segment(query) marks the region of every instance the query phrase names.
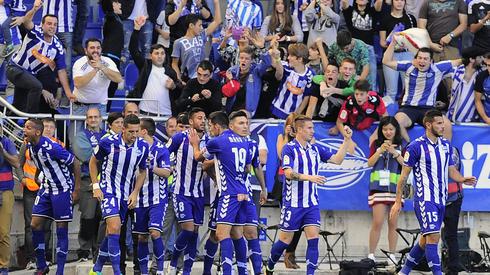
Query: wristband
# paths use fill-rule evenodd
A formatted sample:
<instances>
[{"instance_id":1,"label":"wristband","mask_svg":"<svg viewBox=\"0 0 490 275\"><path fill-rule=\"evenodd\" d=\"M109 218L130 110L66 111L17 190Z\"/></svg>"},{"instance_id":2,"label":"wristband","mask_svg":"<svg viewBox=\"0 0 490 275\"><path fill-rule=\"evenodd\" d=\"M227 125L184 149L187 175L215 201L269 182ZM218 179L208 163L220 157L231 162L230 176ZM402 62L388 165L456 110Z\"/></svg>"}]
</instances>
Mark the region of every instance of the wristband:
<instances>
[{"instance_id":1,"label":"wristband","mask_svg":"<svg viewBox=\"0 0 490 275\"><path fill-rule=\"evenodd\" d=\"M100 190L100 187L99 183L92 183L92 186L93 190Z\"/></svg>"}]
</instances>

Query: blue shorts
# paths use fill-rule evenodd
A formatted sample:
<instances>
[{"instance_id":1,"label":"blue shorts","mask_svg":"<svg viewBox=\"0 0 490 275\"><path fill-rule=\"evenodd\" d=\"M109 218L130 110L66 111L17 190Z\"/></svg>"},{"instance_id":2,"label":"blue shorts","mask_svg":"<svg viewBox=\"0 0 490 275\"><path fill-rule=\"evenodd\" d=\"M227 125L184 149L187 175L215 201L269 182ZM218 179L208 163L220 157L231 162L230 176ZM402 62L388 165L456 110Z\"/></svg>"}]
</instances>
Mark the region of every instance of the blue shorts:
<instances>
[{"instance_id":1,"label":"blue shorts","mask_svg":"<svg viewBox=\"0 0 490 275\"><path fill-rule=\"evenodd\" d=\"M283 206L281 210L280 225L282 231L298 231L304 227L309 226L316 226L320 227L320 211L318 206L314 206L307 208L303 208L289 207Z\"/></svg>"},{"instance_id":2,"label":"blue shorts","mask_svg":"<svg viewBox=\"0 0 490 275\"><path fill-rule=\"evenodd\" d=\"M421 234L425 235L433 233L439 233L441 228L445 213L445 206L440 204L436 204L432 202L426 201L418 201L414 200L414 210L421 229Z\"/></svg>"},{"instance_id":3,"label":"blue shorts","mask_svg":"<svg viewBox=\"0 0 490 275\"><path fill-rule=\"evenodd\" d=\"M101 210L103 219L120 216L119 217L122 225L124 223L128 209L128 204L126 200L120 199L115 196L111 194L105 194L104 192L104 198L101 203Z\"/></svg>"},{"instance_id":4,"label":"blue shorts","mask_svg":"<svg viewBox=\"0 0 490 275\"><path fill-rule=\"evenodd\" d=\"M38 193L33 206L32 212L32 216L37 216L51 219L57 222L68 222L72 221L73 217L72 195L71 191L63 192L56 194L50 194L46 189L41 189Z\"/></svg>"},{"instance_id":5,"label":"blue shorts","mask_svg":"<svg viewBox=\"0 0 490 275\"><path fill-rule=\"evenodd\" d=\"M255 204L250 195L250 199L247 203L246 217L245 224L245 225L250 226L258 226L258 220L257 209Z\"/></svg>"},{"instance_id":6,"label":"blue shorts","mask_svg":"<svg viewBox=\"0 0 490 275\"><path fill-rule=\"evenodd\" d=\"M217 212L218 200L218 196L216 196L214 200L210 205L209 218L208 224L208 228L213 231L216 231L217 219Z\"/></svg>"},{"instance_id":7,"label":"blue shorts","mask_svg":"<svg viewBox=\"0 0 490 275\"><path fill-rule=\"evenodd\" d=\"M189 222L193 221L195 225L199 226L203 226L204 214L204 198L197 198L185 196L178 194L174 194L173 198L175 213L179 224L180 223Z\"/></svg>"},{"instance_id":8,"label":"blue shorts","mask_svg":"<svg viewBox=\"0 0 490 275\"><path fill-rule=\"evenodd\" d=\"M158 232L163 232L163 222L167 206L167 202L162 202L162 203L145 207L135 208L134 213L135 211L135 222L131 224L133 225L132 230L133 233L144 234L148 234L150 229L160 231Z\"/></svg>"},{"instance_id":9,"label":"blue shorts","mask_svg":"<svg viewBox=\"0 0 490 275\"><path fill-rule=\"evenodd\" d=\"M232 225L236 226L245 225L246 220L247 216L247 210L248 200L238 201L236 195L233 196L229 195L219 196L217 211L217 224L225 224Z\"/></svg>"}]
</instances>

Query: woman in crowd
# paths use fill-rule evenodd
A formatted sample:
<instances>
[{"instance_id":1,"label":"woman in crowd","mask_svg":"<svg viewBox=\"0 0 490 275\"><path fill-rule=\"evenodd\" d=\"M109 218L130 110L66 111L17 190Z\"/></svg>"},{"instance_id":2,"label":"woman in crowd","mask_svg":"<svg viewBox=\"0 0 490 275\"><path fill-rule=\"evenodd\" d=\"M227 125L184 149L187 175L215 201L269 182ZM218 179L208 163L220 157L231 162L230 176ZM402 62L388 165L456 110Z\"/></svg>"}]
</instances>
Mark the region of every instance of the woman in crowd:
<instances>
[{"instance_id":1,"label":"woman in crowd","mask_svg":"<svg viewBox=\"0 0 490 275\"><path fill-rule=\"evenodd\" d=\"M269 42L275 38L279 43L281 47L287 47L289 43L303 42L303 33L301 25L297 17L293 17L290 12L289 1L279 0L275 0L273 4L274 5L274 9L271 15L265 17L264 21L261 28L260 33L265 39L266 42Z\"/></svg>"},{"instance_id":2,"label":"woman in crowd","mask_svg":"<svg viewBox=\"0 0 490 275\"><path fill-rule=\"evenodd\" d=\"M305 11L305 17L310 26L308 41L308 46L314 43L318 37L321 37L325 43L329 46L336 42L337 31L339 27L340 17L332 8L333 7L332 0L321 0L317 1L311 1L311 2Z\"/></svg>"},{"instance_id":3,"label":"woman in crowd","mask_svg":"<svg viewBox=\"0 0 490 275\"><path fill-rule=\"evenodd\" d=\"M401 173L401 166L403 163L403 158L401 154L402 148L402 139L399 125L395 118L391 116L381 118L377 131L379 136L370 146L371 153L368 162L368 166L372 168L370 180L368 204L372 209L373 216L369 239L369 253L368 258L375 260L374 254L380 237L380 233L386 216L389 212L391 206L394 202L396 197L396 190L398 179ZM392 261L397 262L394 253L396 248L397 238L396 227L397 229L397 219L388 219L388 241L390 254L389 256Z\"/></svg>"}]
</instances>

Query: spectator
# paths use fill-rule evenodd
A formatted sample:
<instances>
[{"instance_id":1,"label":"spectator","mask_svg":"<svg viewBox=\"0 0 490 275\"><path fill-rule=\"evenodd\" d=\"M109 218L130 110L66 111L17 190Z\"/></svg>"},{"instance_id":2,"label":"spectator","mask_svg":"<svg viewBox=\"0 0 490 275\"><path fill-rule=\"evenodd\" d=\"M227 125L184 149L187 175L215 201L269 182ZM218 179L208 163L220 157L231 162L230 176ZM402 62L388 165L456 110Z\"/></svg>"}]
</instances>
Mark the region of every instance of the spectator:
<instances>
[{"instance_id":1,"label":"spectator","mask_svg":"<svg viewBox=\"0 0 490 275\"><path fill-rule=\"evenodd\" d=\"M312 69L315 75L323 75L324 73L324 68L326 68L327 67L329 63L327 54L328 50L328 46L320 39L322 38L316 38L318 39L314 43L309 46L309 54L307 66L308 67Z\"/></svg>"},{"instance_id":2,"label":"spectator","mask_svg":"<svg viewBox=\"0 0 490 275\"><path fill-rule=\"evenodd\" d=\"M287 47L290 43L303 42L303 33L300 22L299 22L297 17L293 17L290 12L289 1L279 0L274 0L273 3L274 8L272 14L266 17L263 22L260 32L261 36L264 36L266 42L269 42L274 39L279 42L280 47Z\"/></svg>"},{"instance_id":3,"label":"spectator","mask_svg":"<svg viewBox=\"0 0 490 275\"><path fill-rule=\"evenodd\" d=\"M76 55L82 55L85 53L83 45L83 40L85 36L85 33L88 20L90 5L90 0L76 0L72 2L77 6L77 12L74 25L73 40L73 50Z\"/></svg>"},{"instance_id":4,"label":"spectator","mask_svg":"<svg viewBox=\"0 0 490 275\"><path fill-rule=\"evenodd\" d=\"M229 113L236 110L245 109L253 116L256 111L262 88L262 77L271 64L271 56L269 52L266 53L261 56L262 61L258 63L253 62L252 59L253 51L251 47L247 47L242 50L239 55L239 65L232 66L226 73L227 83L223 85L222 90L224 96L227 97L225 110Z\"/></svg>"},{"instance_id":5,"label":"spectator","mask_svg":"<svg viewBox=\"0 0 490 275\"><path fill-rule=\"evenodd\" d=\"M225 13L225 29L233 28L236 29L248 28L252 30L260 30L263 23L263 12L261 3L257 0L229 0ZM216 5L215 8L216 11Z\"/></svg>"},{"instance_id":6,"label":"spectator","mask_svg":"<svg viewBox=\"0 0 490 275\"><path fill-rule=\"evenodd\" d=\"M212 20L211 12L207 5L206 1L198 0L194 1L184 0L175 0L171 1L167 1L165 8L165 20L170 28L170 53L172 53L173 45L176 40L184 36L186 33L188 25L186 23L186 19L188 15L193 14L197 15L201 20L209 21Z\"/></svg>"},{"instance_id":7,"label":"spectator","mask_svg":"<svg viewBox=\"0 0 490 275\"><path fill-rule=\"evenodd\" d=\"M285 119L289 113L295 112L300 114L306 109L311 91L312 80L313 76L313 71L306 66L308 55L308 50L305 44L299 43L289 45L288 50L288 63L282 62L278 58L278 53L274 51L272 66L276 69L275 76L277 80L281 81L277 95L273 101L273 104L271 109L274 116L281 119Z\"/></svg>"},{"instance_id":8,"label":"spectator","mask_svg":"<svg viewBox=\"0 0 490 275\"><path fill-rule=\"evenodd\" d=\"M480 48L486 52L490 52L490 3L487 1L471 1L468 5L468 22L470 31L474 34L473 46Z\"/></svg>"},{"instance_id":9,"label":"spectator","mask_svg":"<svg viewBox=\"0 0 490 275\"><path fill-rule=\"evenodd\" d=\"M378 139L370 144L370 156L368 160L368 166L372 168L369 187L369 193L368 202L373 214L371 228L369 236L369 258L376 262L375 252L386 215L394 202L396 198L397 179L401 173L401 166L403 165L402 146L402 139L398 122L394 117L388 116L381 118L377 133ZM388 244L390 253L389 258L393 263L397 263L395 255L397 239L397 218L393 219L388 219Z\"/></svg>"},{"instance_id":10,"label":"spectator","mask_svg":"<svg viewBox=\"0 0 490 275\"><path fill-rule=\"evenodd\" d=\"M121 7L121 3L116 0L101 0L101 6L105 15L104 18L103 28L102 55L111 59L119 70L120 69L122 52L124 43L124 36L123 25L121 17L122 12ZM113 98L118 87L118 83L111 81L108 90L108 97ZM112 101L108 101L106 110L108 113L111 109Z\"/></svg>"},{"instance_id":11,"label":"spectator","mask_svg":"<svg viewBox=\"0 0 490 275\"><path fill-rule=\"evenodd\" d=\"M155 135L155 139L156 138L161 142L165 144L169 139L172 136L177 132L177 118L173 116L168 118L164 125L161 123L157 124Z\"/></svg>"},{"instance_id":12,"label":"spectator","mask_svg":"<svg viewBox=\"0 0 490 275\"><path fill-rule=\"evenodd\" d=\"M221 88L217 80L212 79L213 66L209 61L205 60L201 61L197 69L197 77L188 81L179 98L176 103L177 106L180 111L190 111L192 108L197 107L204 109L207 117L212 112L222 110L222 97Z\"/></svg>"},{"instance_id":13,"label":"spectator","mask_svg":"<svg viewBox=\"0 0 490 275\"><path fill-rule=\"evenodd\" d=\"M302 29L303 35L303 40L302 42L306 44L308 40L309 32L309 28L308 23L305 16L305 11L309 4L307 0L295 0L297 1L293 1L292 14L297 18L300 23Z\"/></svg>"},{"instance_id":14,"label":"spectator","mask_svg":"<svg viewBox=\"0 0 490 275\"><path fill-rule=\"evenodd\" d=\"M133 102L126 102L123 108L122 116L125 117L131 114L138 116L140 115L140 110L137 104Z\"/></svg>"},{"instance_id":15,"label":"spectator","mask_svg":"<svg viewBox=\"0 0 490 275\"><path fill-rule=\"evenodd\" d=\"M490 53L486 53L484 56L484 62L486 66L486 70L479 73L476 78L474 90L475 92L474 97L475 95L475 106L478 113L484 123L490 124Z\"/></svg>"},{"instance_id":16,"label":"spectator","mask_svg":"<svg viewBox=\"0 0 490 275\"><path fill-rule=\"evenodd\" d=\"M12 36L10 28L11 26L12 18L10 6L8 3L4 2L0 4L0 8L3 12L0 15L0 22L1 32L3 36L5 47L3 51L2 52L2 56L7 56L13 53L15 49L12 40Z\"/></svg>"},{"instance_id":17,"label":"spectator","mask_svg":"<svg viewBox=\"0 0 490 275\"><path fill-rule=\"evenodd\" d=\"M320 0L318 1L311 1L310 3L304 12L306 20L310 26L307 45L310 45L314 43L318 37L321 37L324 42L329 46L335 43L335 39L339 26L340 16L332 10L332 0Z\"/></svg>"},{"instance_id":18,"label":"spectator","mask_svg":"<svg viewBox=\"0 0 490 275\"><path fill-rule=\"evenodd\" d=\"M45 15L42 20L41 26L34 26L32 19L35 13L41 8L42 0L36 0L31 10L27 13L23 19L23 25L28 31L23 42L24 47L19 50L13 57L7 68L6 73L8 78L15 86L13 105L20 110L30 113L38 113L40 109L40 99L43 88L42 83L35 77L41 70L49 67L53 72L56 70L58 78L67 96L70 100L74 100L75 98L71 91L68 80L66 70L63 47L59 39L55 36L58 20L55 15Z\"/></svg>"},{"instance_id":19,"label":"spectator","mask_svg":"<svg viewBox=\"0 0 490 275\"><path fill-rule=\"evenodd\" d=\"M170 47L170 28L165 20L165 10L162 10L159 15L157 19L155 27L155 31L156 31L158 36L157 41L157 43L163 45L165 50L166 62L168 63L170 62L169 57L171 56Z\"/></svg>"},{"instance_id":20,"label":"spectator","mask_svg":"<svg viewBox=\"0 0 490 275\"><path fill-rule=\"evenodd\" d=\"M343 103L347 97L341 94L334 93L332 94L327 94L325 89L321 93L321 87L327 88L332 87L342 90L348 86L347 82L339 79L339 68L333 63L327 65L324 75L322 78L320 83L313 84L312 93L309 99L308 107L306 113L307 117L311 117L315 120L321 120L331 122L336 121L338 114ZM319 78L316 76L313 81Z\"/></svg>"},{"instance_id":21,"label":"spectator","mask_svg":"<svg viewBox=\"0 0 490 275\"><path fill-rule=\"evenodd\" d=\"M179 96L176 90L177 86L173 79L177 78L176 72L165 63L165 53L163 45L157 44L152 45L150 52L150 59L145 58L138 46L138 34L145 21L145 17L139 17L135 20L134 27L135 29L131 38L130 47L130 51L134 61L140 72L134 89L128 97L144 99L139 104L142 114L153 116L172 116L172 110L176 110L172 104Z\"/></svg>"},{"instance_id":22,"label":"spectator","mask_svg":"<svg viewBox=\"0 0 490 275\"><path fill-rule=\"evenodd\" d=\"M188 112L182 112L184 113L180 113L177 117L177 132L182 132L189 129L190 127L189 121Z\"/></svg>"},{"instance_id":23,"label":"spectator","mask_svg":"<svg viewBox=\"0 0 490 275\"><path fill-rule=\"evenodd\" d=\"M471 47L462 50L462 62L463 64L454 69L452 76L452 81L451 98L447 115L449 120L453 122L471 122L478 121L478 113L476 112L474 91L476 77L481 70L481 59L477 57L482 54L480 48L476 47Z\"/></svg>"},{"instance_id":24,"label":"spectator","mask_svg":"<svg viewBox=\"0 0 490 275\"><path fill-rule=\"evenodd\" d=\"M223 39L219 47L219 54L222 60L230 66L239 65L239 53L248 47L251 47L253 51L253 56L252 58L254 62L259 63L261 57L267 50L264 45L265 45L265 41L263 36L259 33L255 31L252 31L248 28L244 28L243 33L235 43L228 40L233 36L233 32L231 28L226 31Z\"/></svg>"},{"instance_id":25,"label":"spectator","mask_svg":"<svg viewBox=\"0 0 490 275\"><path fill-rule=\"evenodd\" d=\"M1 125L0 134L0 174L1 178L0 183L0 194L2 202L0 206L0 274L8 274L10 262L10 256L11 252L10 247L10 234L14 201L14 195L13 191L14 185L14 179L12 169L20 167L18 153L13 142L3 134L3 125Z\"/></svg>"},{"instance_id":26,"label":"spectator","mask_svg":"<svg viewBox=\"0 0 490 275\"><path fill-rule=\"evenodd\" d=\"M337 35L337 42L333 44L329 47L329 57L334 59L340 64L345 57L350 57L356 61L356 73L359 77L360 80L364 79L368 80L373 89L376 80L372 78L370 64L370 59L368 46L362 41L358 39L352 38L350 31L340 31Z\"/></svg>"},{"instance_id":27,"label":"spectator","mask_svg":"<svg viewBox=\"0 0 490 275\"><path fill-rule=\"evenodd\" d=\"M22 35L20 31L19 25L22 25L22 19L26 12L26 8L21 1L14 1L10 5L11 15L12 19L11 21L11 25L9 25L9 29L12 41L13 49L14 50L7 55L0 54L0 64L3 64L6 60L7 64L11 58L13 53L17 52L22 46ZM13 94L14 90L14 86L11 82L7 80L7 86L5 89L5 94ZM4 44L5 40L0 37L0 53L8 54L9 50L6 50L6 44Z\"/></svg>"},{"instance_id":28,"label":"spectator","mask_svg":"<svg viewBox=\"0 0 490 275\"><path fill-rule=\"evenodd\" d=\"M343 104L336 123L339 131L344 135L344 124L349 125L352 129L361 130L368 129L374 122L379 120L382 117L387 116L386 107L381 97L375 92L370 90L370 84L365 80L358 80L354 86L355 91L353 95L349 96Z\"/></svg>"},{"instance_id":29,"label":"spectator","mask_svg":"<svg viewBox=\"0 0 490 275\"><path fill-rule=\"evenodd\" d=\"M187 30L186 34L182 37L175 41L172 53L172 68L177 72L177 76L180 81L184 80L185 81L196 77L197 67L200 61L204 60L205 56L205 47L207 36L211 35L218 27L221 23L221 15L219 3L219 0L213 0L215 5L216 14L214 19L205 30L202 30L202 21L197 14L191 14L186 17L185 26Z\"/></svg>"},{"instance_id":30,"label":"spectator","mask_svg":"<svg viewBox=\"0 0 490 275\"><path fill-rule=\"evenodd\" d=\"M73 68L74 94L76 98L73 108L73 113L77 115L85 115L90 107L98 108L102 116L106 116L107 92L111 81L118 83L122 81L122 77L115 63L108 57L102 55L101 41L96 38L90 38L85 41L85 56L77 60L74 64Z\"/></svg>"},{"instance_id":31,"label":"spectator","mask_svg":"<svg viewBox=\"0 0 490 275\"><path fill-rule=\"evenodd\" d=\"M95 147L97 146L100 140L106 134L100 127L102 119L99 108L89 108L86 113L85 128L77 133L72 143L72 151L81 164L82 178L80 186L79 202L80 220L80 228L78 236L78 242L80 247L78 251L78 260L82 262L87 261L91 253L94 259L96 258L97 242L97 234L101 218L101 214L98 210L100 206L98 200L93 197L93 192L88 169L88 163Z\"/></svg>"},{"instance_id":32,"label":"spectator","mask_svg":"<svg viewBox=\"0 0 490 275\"><path fill-rule=\"evenodd\" d=\"M405 90L403 99L400 108L395 116L400 125L402 137L407 141L411 141L406 129L413 126L416 123L422 124L423 117L426 111L433 108L436 98L437 88L443 77L452 72L453 66L457 66L462 62L459 60L445 61L432 64L432 51L428 48L420 48L412 61L396 61L393 57L395 43L391 43L385 52L383 58L383 64L395 70L405 72ZM452 134L450 121L444 116L445 126L444 136L450 141Z\"/></svg>"},{"instance_id":33,"label":"spectator","mask_svg":"<svg viewBox=\"0 0 490 275\"><path fill-rule=\"evenodd\" d=\"M121 113L117 112L112 112L108 114L107 122L108 130L104 136L105 137L110 135L114 135L118 134L122 132L123 122L123 116Z\"/></svg>"},{"instance_id":34,"label":"spectator","mask_svg":"<svg viewBox=\"0 0 490 275\"><path fill-rule=\"evenodd\" d=\"M395 30L402 30L417 27L417 23L416 18L412 15L407 13L404 8L405 6L405 0L393 0L390 13L381 19L379 35L380 35L380 44L383 49L387 48L388 46L387 38L394 35ZM392 69L385 65L383 65L383 71L385 82L385 97L389 97L394 103L398 98L398 84L402 74L397 71ZM402 49L395 49L394 56L393 56L396 61L408 61L413 59L413 54L406 49L400 48Z\"/></svg>"}]
</instances>

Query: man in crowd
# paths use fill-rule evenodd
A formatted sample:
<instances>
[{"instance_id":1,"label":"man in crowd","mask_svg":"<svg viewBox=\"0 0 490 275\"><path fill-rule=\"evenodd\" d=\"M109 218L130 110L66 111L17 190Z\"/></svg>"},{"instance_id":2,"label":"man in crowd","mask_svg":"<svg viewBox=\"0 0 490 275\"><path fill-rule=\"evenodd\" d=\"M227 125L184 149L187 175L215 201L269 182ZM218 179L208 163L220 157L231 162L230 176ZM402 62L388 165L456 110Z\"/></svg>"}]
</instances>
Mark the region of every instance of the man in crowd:
<instances>
[{"instance_id":1,"label":"man in crowd","mask_svg":"<svg viewBox=\"0 0 490 275\"><path fill-rule=\"evenodd\" d=\"M490 125L490 52L484 55L484 62L486 66L486 70L479 73L476 78L474 90L475 102L476 109L483 122Z\"/></svg>"}]
</instances>

